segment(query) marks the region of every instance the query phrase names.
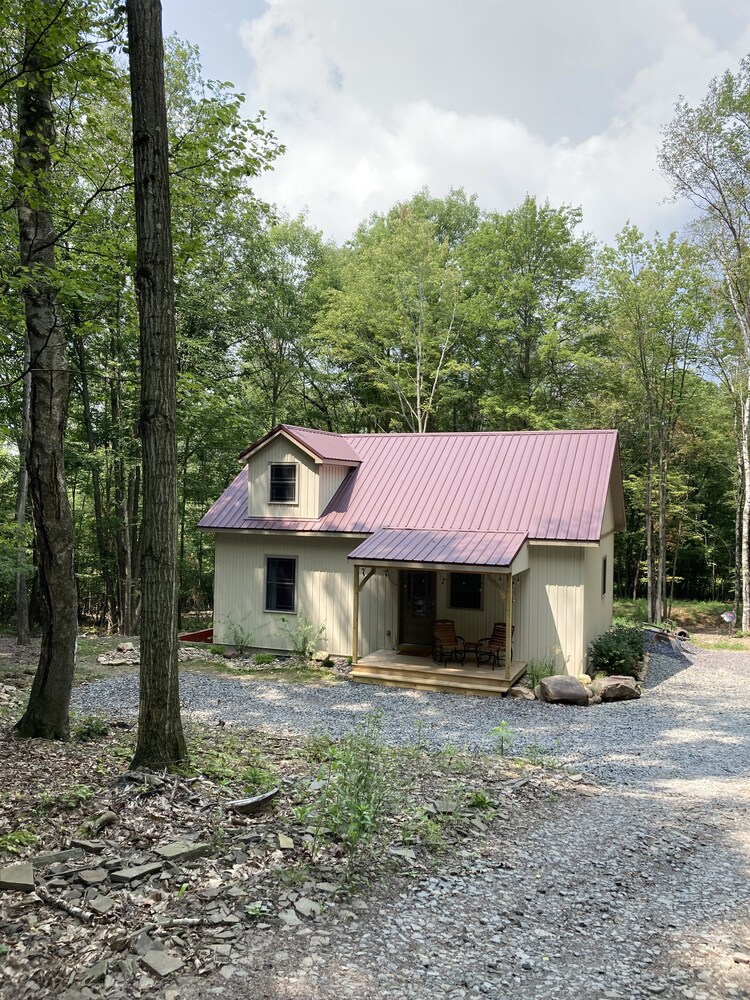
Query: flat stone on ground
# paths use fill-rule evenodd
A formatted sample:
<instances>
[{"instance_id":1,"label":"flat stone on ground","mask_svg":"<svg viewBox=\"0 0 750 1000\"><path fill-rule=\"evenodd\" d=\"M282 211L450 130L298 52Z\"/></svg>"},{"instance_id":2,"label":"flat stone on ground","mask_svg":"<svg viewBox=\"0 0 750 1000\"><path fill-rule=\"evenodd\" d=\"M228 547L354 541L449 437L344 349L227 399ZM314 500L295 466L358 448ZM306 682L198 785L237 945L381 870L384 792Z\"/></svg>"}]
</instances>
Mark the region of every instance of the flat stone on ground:
<instances>
[{"instance_id":1,"label":"flat stone on ground","mask_svg":"<svg viewBox=\"0 0 750 1000\"><path fill-rule=\"evenodd\" d=\"M96 894L88 903L89 908L101 915L108 913L115 905L115 901L109 896L100 894Z\"/></svg>"},{"instance_id":2,"label":"flat stone on ground","mask_svg":"<svg viewBox=\"0 0 750 1000\"><path fill-rule=\"evenodd\" d=\"M80 848L74 847L71 849L37 855L31 859L32 865L36 867L44 867L50 865L69 861L83 856L83 852Z\"/></svg>"},{"instance_id":3,"label":"flat stone on ground","mask_svg":"<svg viewBox=\"0 0 750 1000\"><path fill-rule=\"evenodd\" d=\"M162 951L154 949L146 953L142 958L143 962L151 972L162 978L180 969L185 963L177 957Z\"/></svg>"},{"instance_id":4,"label":"flat stone on ground","mask_svg":"<svg viewBox=\"0 0 750 1000\"><path fill-rule=\"evenodd\" d=\"M163 867L162 863L158 862L113 871L111 877L113 881L127 883L135 881L139 879L144 878L161 871Z\"/></svg>"},{"instance_id":5,"label":"flat stone on ground","mask_svg":"<svg viewBox=\"0 0 750 1000\"><path fill-rule=\"evenodd\" d=\"M0 868L0 891L4 890L30 892L34 890L34 876L32 863L17 863Z\"/></svg>"},{"instance_id":6,"label":"flat stone on ground","mask_svg":"<svg viewBox=\"0 0 750 1000\"><path fill-rule=\"evenodd\" d=\"M211 844L205 842L197 843L189 843L177 841L155 849L156 854L169 861L185 861L205 856L211 853L212 848Z\"/></svg>"},{"instance_id":7,"label":"flat stone on ground","mask_svg":"<svg viewBox=\"0 0 750 1000\"><path fill-rule=\"evenodd\" d=\"M106 869L102 868L95 868L93 869L88 869L78 872L78 879L86 885L91 886L100 884L108 878L108 873Z\"/></svg>"}]
</instances>

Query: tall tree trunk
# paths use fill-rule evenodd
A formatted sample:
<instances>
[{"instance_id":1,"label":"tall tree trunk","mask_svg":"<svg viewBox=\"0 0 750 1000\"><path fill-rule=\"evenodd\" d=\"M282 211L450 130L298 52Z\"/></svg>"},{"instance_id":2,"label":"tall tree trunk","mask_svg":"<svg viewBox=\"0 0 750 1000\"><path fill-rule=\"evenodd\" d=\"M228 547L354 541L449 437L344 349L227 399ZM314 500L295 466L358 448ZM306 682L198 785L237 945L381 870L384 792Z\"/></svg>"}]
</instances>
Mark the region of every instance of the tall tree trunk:
<instances>
[{"instance_id":1,"label":"tall tree trunk","mask_svg":"<svg viewBox=\"0 0 750 1000\"><path fill-rule=\"evenodd\" d=\"M652 512L653 502L653 434L652 430L653 420L652 408L649 400L648 415L647 478L644 511L646 543L648 623L653 623L655 619L655 611L656 607L654 581L653 536L653 516Z\"/></svg>"},{"instance_id":2,"label":"tall tree trunk","mask_svg":"<svg viewBox=\"0 0 750 1000\"><path fill-rule=\"evenodd\" d=\"M750 632L750 456L749 452L750 444L750 379L749 377L748 392L744 403L741 430L742 461L744 469L744 499L742 513L742 531L741 554L742 578L742 632Z\"/></svg>"},{"instance_id":3,"label":"tall tree trunk","mask_svg":"<svg viewBox=\"0 0 750 1000\"><path fill-rule=\"evenodd\" d=\"M667 445L660 431L659 442L658 475L658 543L657 566L657 593L656 608L657 614L656 621L659 625L667 615L666 560L667 539L666 520L667 494L667 474L668 470Z\"/></svg>"},{"instance_id":4,"label":"tall tree trunk","mask_svg":"<svg viewBox=\"0 0 750 1000\"><path fill-rule=\"evenodd\" d=\"M173 267L161 10L160 0L126 0L132 108L137 252L136 282L140 328L141 394L140 429L143 451L140 683L139 730L133 766L170 767L187 756L179 705L177 649L177 513L176 380L177 359L174 304Z\"/></svg>"},{"instance_id":5,"label":"tall tree trunk","mask_svg":"<svg viewBox=\"0 0 750 1000\"><path fill-rule=\"evenodd\" d=\"M744 486L745 478L743 454L745 450L741 441L737 444L737 477L735 523L735 555L734 578L733 611L736 617L739 613L742 590L742 568L743 536Z\"/></svg>"},{"instance_id":6,"label":"tall tree trunk","mask_svg":"<svg viewBox=\"0 0 750 1000\"><path fill-rule=\"evenodd\" d=\"M17 645L30 645L29 609L27 575L26 511L29 487L27 462L29 449L31 388L30 351L28 336L24 337L24 368L21 430L19 442L19 472L16 509L16 537L17 551L16 596Z\"/></svg>"},{"instance_id":7,"label":"tall tree trunk","mask_svg":"<svg viewBox=\"0 0 750 1000\"><path fill-rule=\"evenodd\" d=\"M27 24L24 55L25 85L17 90L19 139L16 162L20 186L17 202L21 262L27 273L23 294L31 363L30 427L28 459L29 482L36 534L42 633L41 655L26 710L16 727L21 736L54 739L69 739L69 708L76 657L77 627L77 604L74 568L74 532L65 481L63 440L67 413L68 377L64 334L57 290L51 276L54 271L54 229L50 203L51 148L55 138L50 68L58 58L40 24L35 32Z\"/></svg>"}]
</instances>

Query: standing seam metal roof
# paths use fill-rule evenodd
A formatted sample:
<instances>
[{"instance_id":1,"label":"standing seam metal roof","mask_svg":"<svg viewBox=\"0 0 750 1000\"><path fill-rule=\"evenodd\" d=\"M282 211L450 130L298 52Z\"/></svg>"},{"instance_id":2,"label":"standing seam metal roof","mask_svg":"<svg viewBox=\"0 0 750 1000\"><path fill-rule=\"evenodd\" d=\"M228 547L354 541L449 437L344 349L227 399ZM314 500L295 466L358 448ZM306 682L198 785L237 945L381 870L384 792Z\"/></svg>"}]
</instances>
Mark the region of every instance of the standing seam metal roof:
<instances>
[{"instance_id":1,"label":"standing seam metal roof","mask_svg":"<svg viewBox=\"0 0 750 1000\"><path fill-rule=\"evenodd\" d=\"M308 447L300 432L324 435L328 455L356 455L361 464L351 469L319 519L247 517L247 473L244 469L198 524L208 530L268 530L370 534L381 528L431 529L441 531L521 532L532 540L595 541L599 540L613 465L619 470L616 430L334 435L297 428L288 428Z\"/></svg>"}]
</instances>

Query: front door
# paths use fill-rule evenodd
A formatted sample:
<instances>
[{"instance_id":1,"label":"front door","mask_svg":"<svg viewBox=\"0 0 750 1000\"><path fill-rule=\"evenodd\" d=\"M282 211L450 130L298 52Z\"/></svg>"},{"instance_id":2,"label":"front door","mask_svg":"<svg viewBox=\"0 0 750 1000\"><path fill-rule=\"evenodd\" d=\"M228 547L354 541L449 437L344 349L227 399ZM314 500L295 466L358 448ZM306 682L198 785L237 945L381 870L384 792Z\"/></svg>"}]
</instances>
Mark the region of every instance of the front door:
<instances>
[{"instance_id":1,"label":"front door","mask_svg":"<svg viewBox=\"0 0 750 1000\"><path fill-rule=\"evenodd\" d=\"M436 605L436 576L435 572L410 571L401 571L399 575L399 643L432 647Z\"/></svg>"}]
</instances>

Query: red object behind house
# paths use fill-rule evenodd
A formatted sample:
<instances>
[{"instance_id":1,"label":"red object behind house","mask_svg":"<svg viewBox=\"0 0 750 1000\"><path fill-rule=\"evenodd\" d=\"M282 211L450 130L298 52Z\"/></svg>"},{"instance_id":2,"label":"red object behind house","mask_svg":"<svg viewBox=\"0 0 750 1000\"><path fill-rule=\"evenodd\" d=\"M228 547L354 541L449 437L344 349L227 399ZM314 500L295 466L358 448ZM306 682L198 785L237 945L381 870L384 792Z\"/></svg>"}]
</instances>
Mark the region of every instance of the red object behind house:
<instances>
[{"instance_id":1,"label":"red object behind house","mask_svg":"<svg viewBox=\"0 0 750 1000\"><path fill-rule=\"evenodd\" d=\"M213 628L209 628L187 633L177 636L180 641L203 643L213 643Z\"/></svg>"}]
</instances>

